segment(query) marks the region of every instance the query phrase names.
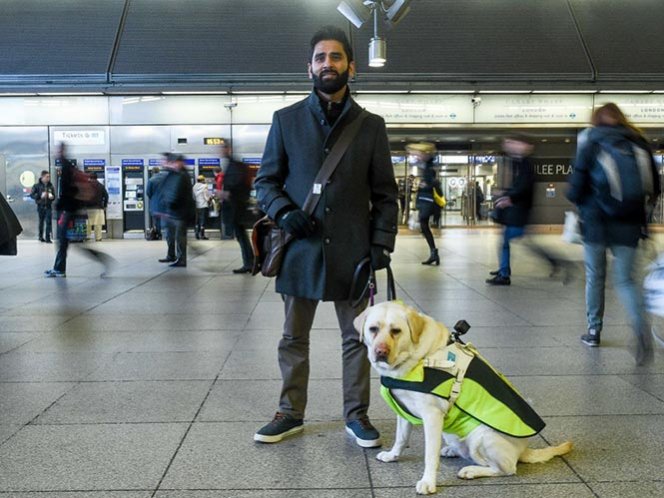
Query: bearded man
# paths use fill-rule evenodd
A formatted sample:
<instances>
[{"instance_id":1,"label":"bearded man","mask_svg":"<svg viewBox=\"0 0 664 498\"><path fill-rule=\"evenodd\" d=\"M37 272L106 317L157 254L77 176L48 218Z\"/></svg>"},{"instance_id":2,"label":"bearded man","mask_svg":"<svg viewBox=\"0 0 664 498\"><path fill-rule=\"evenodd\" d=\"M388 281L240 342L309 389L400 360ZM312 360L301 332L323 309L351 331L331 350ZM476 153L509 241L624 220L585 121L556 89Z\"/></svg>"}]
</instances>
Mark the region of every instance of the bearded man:
<instances>
[{"instance_id":1,"label":"bearded man","mask_svg":"<svg viewBox=\"0 0 664 498\"><path fill-rule=\"evenodd\" d=\"M308 98L275 113L255 185L259 207L283 229L295 238L287 246L281 269L276 281L276 291L284 296L285 322L278 355L283 381L278 410L273 420L255 434L254 440L265 443L274 443L303 430L309 373L309 335L319 301L333 301L342 335L343 393L343 414L347 431L361 447L380 447L380 435L368 419L370 370L365 347L353 325L353 320L366 306L365 298L357 308L348 304L357 265L369 257L374 270L385 268L389 263L397 232L397 192L384 119L369 112L326 185L314 184L314 179L341 133L363 111L350 95L348 80L356 74L352 51L345 32L335 27L324 27L312 37L308 74L315 88ZM301 208L310 192L322 195L313 213L306 212Z\"/></svg>"}]
</instances>

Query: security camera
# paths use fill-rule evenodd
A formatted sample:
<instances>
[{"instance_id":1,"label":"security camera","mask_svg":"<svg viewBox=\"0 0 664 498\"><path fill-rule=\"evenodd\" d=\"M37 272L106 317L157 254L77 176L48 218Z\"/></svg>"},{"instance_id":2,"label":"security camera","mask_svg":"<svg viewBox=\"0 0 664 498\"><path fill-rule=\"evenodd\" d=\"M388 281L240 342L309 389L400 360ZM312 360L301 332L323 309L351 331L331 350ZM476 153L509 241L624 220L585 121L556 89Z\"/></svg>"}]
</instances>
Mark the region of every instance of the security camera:
<instances>
[{"instance_id":1,"label":"security camera","mask_svg":"<svg viewBox=\"0 0 664 498\"><path fill-rule=\"evenodd\" d=\"M472 98L471 96L471 101L475 107L482 103L482 99L480 96L476 95L475 94Z\"/></svg>"}]
</instances>

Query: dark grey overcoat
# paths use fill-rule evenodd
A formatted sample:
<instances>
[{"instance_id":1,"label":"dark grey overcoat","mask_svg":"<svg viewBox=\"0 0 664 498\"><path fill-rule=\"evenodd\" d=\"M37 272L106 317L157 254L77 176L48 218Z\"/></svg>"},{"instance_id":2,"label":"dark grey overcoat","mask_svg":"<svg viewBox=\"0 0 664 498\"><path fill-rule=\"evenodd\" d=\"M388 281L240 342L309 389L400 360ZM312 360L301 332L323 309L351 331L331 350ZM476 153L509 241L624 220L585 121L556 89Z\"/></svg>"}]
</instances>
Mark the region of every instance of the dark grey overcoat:
<instances>
[{"instance_id":1,"label":"dark grey overcoat","mask_svg":"<svg viewBox=\"0 0 664 498\"><path fill-rule=\"evenodd\" d=\"M276 291L283 294L317 300L335 301L348 299L354 271L358 263L370 254L370 245L377 244L393 250L397 231L397 190L384 120L376 115L370 113L326 186L313 216L316 226L315 234L305 239L292 241L287 248L282 268L276 280ZM338 138L343 128L361 112L360 106L348 97L342 113L333 127L329 126L317 95L313 93L302 101L275 112L258 175L255 183L259 207L274 220L279 211L288 206L302 207L325 157Z\"/></svg>"}]
</instances>

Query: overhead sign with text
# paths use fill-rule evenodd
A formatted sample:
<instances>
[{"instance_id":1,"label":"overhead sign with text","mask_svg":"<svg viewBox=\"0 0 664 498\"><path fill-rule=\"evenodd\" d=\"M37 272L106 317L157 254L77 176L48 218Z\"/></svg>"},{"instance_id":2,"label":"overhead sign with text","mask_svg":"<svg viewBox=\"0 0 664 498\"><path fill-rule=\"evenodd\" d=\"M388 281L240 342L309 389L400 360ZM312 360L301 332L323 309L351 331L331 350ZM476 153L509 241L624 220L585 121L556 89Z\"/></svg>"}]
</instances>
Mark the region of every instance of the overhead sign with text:
<instances>
[{"instance_id":1,"label":"overhead sign with text","mask_svg":"<svg viewBox=\"0 0 664 498\"><path fill-rule=\"evenodd\" d=\"M584 125L590 121L593 105L592 95L542 95L538 94L532 95L525 94L521 95L481 95L481 101L475 109L475 123L540 123L544 124L559 123L577 123Z\"/></svg>"},{"instance_id":2,"label":"overhead sign with text","mask_svg":"<svg viewBox=\"0 0 664 498\"><path fill-rule=\"evenodd\" d=\"M595 97L595 106L598 107L607 103L614 103L618 105L629 120L638 123L656 123L661 124L664 120L664 95L660 94L640 95L612 94L600 94Z\"/></svg>"},{"instance_id":3,"label":"overhead sign with text","mask_svg":"<svg viewBox=\"0 0 664 498\"><path fill-rule=\"evenodd\" d=\"M470 95L412 95L359 94L354 97L360 106L383 117L387 123L473 123L473 109Z\"/></svg>"}]
</instances>

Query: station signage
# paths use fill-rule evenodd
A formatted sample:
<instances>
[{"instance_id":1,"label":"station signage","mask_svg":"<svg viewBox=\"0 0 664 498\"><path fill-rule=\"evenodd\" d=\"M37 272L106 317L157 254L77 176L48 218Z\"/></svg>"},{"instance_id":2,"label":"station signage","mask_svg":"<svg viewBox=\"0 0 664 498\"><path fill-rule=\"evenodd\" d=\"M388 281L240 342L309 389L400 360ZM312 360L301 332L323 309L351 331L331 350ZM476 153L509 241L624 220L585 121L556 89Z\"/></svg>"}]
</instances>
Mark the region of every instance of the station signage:
<instances>
[{"instance_id":1,"label":"station signage","mask_svg":"<svg viewBox=\"0 0 664 498\"><path fill-rule=\"evenodd\" d=\"M613 103L617 104L629 120L638 123L642 123L646 124L653 123L661 124L664 120L664 95L660 94L642 95L608 94L600 94L595 97L595 108L608 103Z\"/></svg>"},{"instance_id":2,"label":"station signage","mask_svg":"<svg viewBox=\"0 0 664 498\"><path fill-rule=\"evenodd\" d=\"M473 123L473 108L470 97L466 95L412 95L360 94L355 97L358 104L366 109L383 117L387 123Z\"/></svg>"},{"instance_id":3,"label":"station signage","mask_svg":"<svg viewBox=\"0 0 664 498\"><path fill-rule=\"evenodd\" d=\"M106 164L106 160L104 159L85 159L84 158L83 163L84 168L87 167L92 167L94 166L103 168Z\"/></svg>"},{"instance_id":4,"label":"station signage","mask_svg":"<svg viewBox=\"0 0 664 498\"><path fill-rule=\"evenodd\" d=\"M148 165L151 167L156 166L161 166L163 161L160 159L149 159L148 161Z\"/></svg>"},{"instance_id":5,"label":"station signage","mask_svg":"<svg viewBox=\"0 0 664 498\"><path fill-rule=\"evenodd\" d=\"M543 95L539 94L493 95L482 95L482 99L475 109L475 123L537 123L544 124L561 123L572 124L577 123L582 126L589 122L593 107L593 95Z\"/></svg>"},{"instance_id":6,"label":"station signage","mask_svg":"<svg viewBox=\"0 0 664 498\"><path fill-rule=\"evenodd\" d=\"M53 138L55 142L64 142L70 145L106 145L106 135L104 130L59 130L53 132Z\"/></svg>"},{"instance_id":7,"label":"station signage","mask_svg":"<svg viewBox=\"0 0 664 498\"><path fill-rule=\"evenodd\" d=\"M556 182L567 182L573 170L572 162L572 158L543 158L539 157L530 159L533 166L535 174L535 181L547 183Z\"/></svg>"},{"instance_id":8,"label":"station signage","mask_svg":"<svg viewBox=\"0 0 664 498\"><path fill-rule=\"evenodd\" d=\"M134 166L140 166L141 170L144 165L144 160L142 159L122 159L121 163L123 167L123 169L127 170L127 167Z\"/></svg>"}]
</instances>

